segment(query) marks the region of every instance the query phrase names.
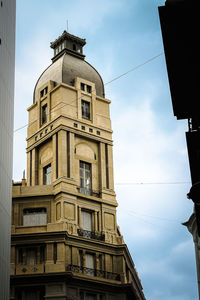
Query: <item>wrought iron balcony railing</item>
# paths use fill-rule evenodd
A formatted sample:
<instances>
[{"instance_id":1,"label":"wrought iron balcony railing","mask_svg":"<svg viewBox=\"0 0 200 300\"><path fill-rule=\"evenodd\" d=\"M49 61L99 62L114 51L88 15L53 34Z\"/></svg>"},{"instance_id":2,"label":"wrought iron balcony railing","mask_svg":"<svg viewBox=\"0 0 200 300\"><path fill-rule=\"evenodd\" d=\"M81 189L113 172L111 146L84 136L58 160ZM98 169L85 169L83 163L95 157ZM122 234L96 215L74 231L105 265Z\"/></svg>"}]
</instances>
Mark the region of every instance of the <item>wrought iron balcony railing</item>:
<instances>
[{"instance_id":1,"label":"wrought iron balcony railing","mask_svg":"<svg viewBox=\"0 0 200 300\"><path fill-rule=\"evenodd\" d=\"M99 240L101 241L105 241L105 235L103 234L91 231L84 230L82 229L78 229L77 231L79 236L85 237L86 238Z\"/></svg>"},{"instance_id":2,"label":"wrought iron balcony railing","mask_svg":"<svg viewBox=\"0 0 200 300\"><path fill-rule=\"evenodd\" d=\"M120 274L110 272L99 270L89 268L75 265L68 265L66 269L68 271L70 271L74 273L82 274L86 275L91 276L113 280L120 281Z\"/></svg>"}]
</instances>

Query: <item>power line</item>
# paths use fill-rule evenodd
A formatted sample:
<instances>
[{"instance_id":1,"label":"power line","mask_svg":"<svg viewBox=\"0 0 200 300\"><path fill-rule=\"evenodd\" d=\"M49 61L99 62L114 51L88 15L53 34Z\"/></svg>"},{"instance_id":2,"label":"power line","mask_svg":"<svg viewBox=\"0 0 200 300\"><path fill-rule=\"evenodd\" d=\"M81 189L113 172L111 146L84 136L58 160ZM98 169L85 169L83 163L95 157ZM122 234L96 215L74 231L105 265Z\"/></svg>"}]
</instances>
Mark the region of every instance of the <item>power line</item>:
<instances>
[{"instance_id":1,"label":"power line","mask_svg":"<svg viewBox=\"0 0 200 300\"><path fill-rule=\"evenodd\" d=\"M115 183L115 185L166 185L170 184L168 185L175 184L173 185L178 184L191 184L191 182L189 181L182 181L178 182L129 182L119 183Z\"/></svg>"},{"instance_id":2,"label":"power line","mask_svg":"<svg viewBox=\"0 0 200 300\"><path fill-rule=\"evenodd\" d=\"M118 76L111 80L106 83L105 84L105 85L109 84L114 81L126 75L131 72L132 72L141 67L157 58L162 55L163 55L163 52L162 52L157 55L149 59L143 63L138 65L134 67L128 71Z\"/></svg>"},{"instance_id":3,"label":"power line","mask_svg":"<svg viewBox=\"0 0 200 300\"><path fill-rule=\"evenodd\" d=\"M131 210L127 210L123 208L120 208L120 210L123 210L138 216L151 218L160 220L164 221L173 222L177 222L181 223L182 222L177 219L170 219L160 216L162 217L150 215L149 214L139 213L135 211Z\"/></svg>"},{"instance_id":4,"label":"power line","mask_svg":"<svg viewBox=\"0 0 200 300\"><path fill-rule=\"evenodd\" d=\"M163 54L163 52L157 55L153 57L152 57L141 64L140 64L136 66L124 73L120 75L105 83L104 85L107 85L116 80L117 80L122 77L126 75L131 72L132 72L141 67L157 58ZM63 106L53 110L48 114L49 116L52 112L56 112L55 111L62 108L67 105L71 105L74 102L80 99L82 96L77 99L71 101L71 103L65 103ZM14 133L16 133L16 132L21 130L29 125L30 125L38 121L38 119L37 119L32 122L24 125L14 130ZM95 93L90 93L93 94Z\"/></svg>"}]
</instances>

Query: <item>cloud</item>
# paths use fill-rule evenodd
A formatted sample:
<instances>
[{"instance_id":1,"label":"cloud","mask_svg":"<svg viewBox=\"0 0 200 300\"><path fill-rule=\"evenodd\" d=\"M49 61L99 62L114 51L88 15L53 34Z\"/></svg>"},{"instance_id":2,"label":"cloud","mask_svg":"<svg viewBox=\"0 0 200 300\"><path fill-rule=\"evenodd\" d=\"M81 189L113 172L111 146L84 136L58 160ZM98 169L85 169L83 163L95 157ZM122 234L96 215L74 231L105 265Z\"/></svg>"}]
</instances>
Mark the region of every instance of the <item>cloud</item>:
<instances>
[{"instance_id":1,"label":"cloud","mask_svg":"<svg viewBox=\"0 0 200 300\"><path fill-rule=\"evenodd\" d=\"M184 137L181 126L176 127L173 133L163 132L159 127L157 122L156 113L151 108L151 99L147 98L141 99L141 103L138 107L130 104L124 106L123 99L115 110L113 118L114 138L114 161L118 162L115 170L116 182L166 182L181 181L185 180L186 173L181 175L180 170L185 159L186 159Z\"/></svg>"}]
</instances>

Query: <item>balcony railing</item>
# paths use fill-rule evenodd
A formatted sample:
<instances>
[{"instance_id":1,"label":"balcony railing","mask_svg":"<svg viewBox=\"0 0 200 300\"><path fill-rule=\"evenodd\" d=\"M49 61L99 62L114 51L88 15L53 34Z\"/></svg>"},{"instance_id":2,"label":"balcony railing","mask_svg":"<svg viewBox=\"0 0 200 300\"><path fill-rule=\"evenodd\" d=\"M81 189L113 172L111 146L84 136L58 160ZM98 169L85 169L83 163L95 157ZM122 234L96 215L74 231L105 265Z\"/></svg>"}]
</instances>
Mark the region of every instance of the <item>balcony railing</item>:
<instances>
[{"instance_id":1,"label":"balcony railing","mask_svg":"<svg viewBox=\"0 0 200 300\"><path fill-rule=\"evenodd\" d=\"M98 191L92 190L88 188L84 187L77 187L79 193L87 195L96 197L100 197L100 195Z\"/></svg>"},{"instance_id":2,"label":"balcony railing","mask_svg":"<svg viewBox=\"0 0 200 300\"><path fill-rule=\"evenodd\" d=\"M97 277L106 279L120 281L120 274L110 272L99 270L89 268L75 265L68 265L66 270L74 273L83 274L85 275Z\"/></svg>"},{"instance_id":3,"label":"balcony railing","mask_svg":"<svg viewBox=\"0 0 200 300\"><path fill-rule=\"evenodd\" d=\"M78 229L77 231L79 236L80 236L90 239L94 239L102 241L105 241L105 235L103 234L91 231L84 230L82 229Z\"/></svg>"}]
</instances>

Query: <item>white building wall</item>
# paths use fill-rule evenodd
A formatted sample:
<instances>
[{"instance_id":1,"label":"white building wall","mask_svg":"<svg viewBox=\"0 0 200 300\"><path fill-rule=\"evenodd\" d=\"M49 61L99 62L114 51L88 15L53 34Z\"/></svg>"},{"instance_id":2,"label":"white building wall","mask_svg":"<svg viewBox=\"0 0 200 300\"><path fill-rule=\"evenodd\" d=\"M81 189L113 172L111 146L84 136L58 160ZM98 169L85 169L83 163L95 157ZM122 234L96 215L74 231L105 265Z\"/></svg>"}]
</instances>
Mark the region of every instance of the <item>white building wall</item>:
<instances>
[{"instance_id":1,"label":"white building wall","mask_svg":"<svg viewBox=\"0 0 200 300\"><path fill-rule=\"evenodd\" d=\"M14 100L14 78L15 56L15 29L16 7L16 0L0 0L0 300L9 300L9 278L10 246L10 236L11 214L11 189L12 179L13 135Z\"/></svg>"}]
</instances>

